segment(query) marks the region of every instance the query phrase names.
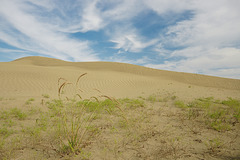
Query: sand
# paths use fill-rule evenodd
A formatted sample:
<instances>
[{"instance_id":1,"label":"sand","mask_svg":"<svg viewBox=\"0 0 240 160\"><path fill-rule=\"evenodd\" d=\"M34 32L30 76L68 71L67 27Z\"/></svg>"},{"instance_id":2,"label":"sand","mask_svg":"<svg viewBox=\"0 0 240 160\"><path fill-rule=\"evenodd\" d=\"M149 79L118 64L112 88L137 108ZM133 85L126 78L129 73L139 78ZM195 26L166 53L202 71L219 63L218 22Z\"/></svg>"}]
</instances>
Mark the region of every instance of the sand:
<instances>
[{"instance_id":1,"label":"sand","mask_svg":"<svg viewBox=\"0 0 240 160\"><path fill-rule=\"evenodd\" d=\"M0 159L106 159L151 159L155 160L164 159L208 159L212 160L223 159L240 159L240 118L240 80L223 78L203 75L159 70L130 64L110 62L70 62L44 57L26 57L9 62L0 62ZM67 140L72 134L70 126L84 124L85 118L79 119L79 115L95 114L91 120L91 125L81 128L80 131L87 129L87 134L83 136L81 131L77 137L84 137L75 153L70 149ZM88 102L79 106L78 101L72 100L77 92L84 100L94 96L98 98L103 95L118 99L117 106L115 101L94 101L95 106ZM59 86L65 82L70 84L66 85L60 97L58 97ZM99 105L97 113L89 110ZM84 73L88 73L80 78L76 85L77 78ZM59 131L63 127L68 131ZM128 97L132 99L119 99Z\"/></svg>"},{"instance_id":2,"label":"sand","mask_svg":"<svg viewBox=\"0 0 240 160\"><path fill-rule=\"evenodd\" d=\"M165 93L173 94L184 99L192 99L200 97L206 97L213 96L216 98L225 98L227 97L240 98L240 80L234 79L229 79L209 76L194 74L158 70L130 64L110 62L68 62L51 58L39 57L26 57L10 62L1 62L0 65L0 97L13 98L19 99L33 97L31 98L39 97L43 94L49 94L57 97L58 93L58 79L61 77L66 79L70 82L75 83L80 74L87 73L79 82L79 88L82 90L81 95L85 98L102 94L118 98L129 97L148 96L157 93L167 94ZM73 89L71 94L72 94L75 86L71 86ZM102 92L100 93L94 89L96 89Z\"/></svg>"}]
</instances>

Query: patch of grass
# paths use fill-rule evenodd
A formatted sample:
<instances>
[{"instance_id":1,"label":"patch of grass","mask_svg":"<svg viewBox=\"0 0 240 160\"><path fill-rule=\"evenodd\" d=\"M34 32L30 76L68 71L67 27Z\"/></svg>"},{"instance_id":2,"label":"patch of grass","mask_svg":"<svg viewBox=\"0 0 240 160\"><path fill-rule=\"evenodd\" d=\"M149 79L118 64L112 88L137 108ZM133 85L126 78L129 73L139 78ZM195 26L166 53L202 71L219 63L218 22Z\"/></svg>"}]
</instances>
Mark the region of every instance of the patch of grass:
<instances>
[{"instance_id":1,"label":"patch of grass","mask_svg":"<svg viewBox=\"0 0 240 160\"><path fill-rule=\"evenodd\" d=\"M150 95L149 98L148 96L146 100L153 103L157 101L157 99L156 95Z\"/></svg>"},{"instance_id":2,"label":"patch of grass","mask_svg":"<svg viewBox=\"0 0 240 160\"><path fill-rule=\"evenodd\" d=\"M170 95L163 97L163 98L155 94L153 94L149 96L145 99L148 101L152 103L159 102L166 102L171 99L172 100L174 100L178 97L174 96L170 96Z\"/></svg>"},{"instance_id":3,"label":"patch of grass","mask_svg":"<svg viewBox=\"0 0 240 160\"><path fill-rule=\"evenodd\" d=\"M196 101L190 102L187 106L189 107L202 108L205 109L203 108L208 108L212 105L214 104L214 98L212 97L208 97L206 98L201 98L194 100Z\"/></svg>"},{"instance_id":4,"label":"patch of grass","mask_svg":"<svg viewBox=\"0 0 240 160\"><path fill-rule=\"evenodd\" d=\"M14 108L10 110L10 113L11 115L19 120L24 120L27 116L27 114L23 112L19 109L18 108Z\"/></svg>"},{"instance_id":5,"label":"patch of grass","mask_svg":"<svg viewBox=\"0 0 240 160\"><path fill-rule=\"evenodd\" d=\"M47 94L42 94L42 97L45 98L49 98L51 97Z\"/></svg>"},{"instance_id":6,"label":"patch of grass","mask_svg":"<svg viewBox=\"0 0 240 160\"><path fill-rule=\"evenodd\" d=\"M28 99L25 103L27 105L31 104L35 99L33 98Z\"/></svg>"},{"instance_id":7,"label":"patch of grass","mask_svg":"<svg viewBox=\"0 0 240 160\"><path fill-rule=\"evenodd\" d=\"M27 114L22 111L21 110L17 108L14 108L9 111L2 111L0 115L0 119L7 120L9 120L11 118L17 118L19 120L24 120L27 116Z\"/></svg>"},{"instance_id":8,"label":"patch of grass","mask_svg":"<svg viewBox=\"0 0 240 160\"><path fill-rule=\"evenodd\" d=\"M188 106L182 101L178 100L174 102L174 105L180 108L187 108Z\"/></svg>"},{"instance_id":9,"label":"patch of grass","mask_svg":"<svg viewBox=\"0 0 240 160\"><path fill-rule=\"evenodd\" d=\"M189 108L188 113L188 119L190 120L191 119L195 119L201 115L199 114L201 114L199 109L193 108Z\"/></svg>"},{"instance_id":10,"label":"patch of grass","mask_svg":"<svg viewBox=\"0 0 240 160\"><path fill-rule=\"evenodd\" d=\"M0 114L0 119L1 119L5 120L9 118L10 115L8 111L1 111Z\"/></svg>"},{"instance_id":11,"label":"patch of grass","mask_svg":"<svg viewBox=\"0 0 240 160\"><path fill-rule=\"evenodd\" d=\"M240 100L234 99L229 97L228 100L221 101L223 102L221 103L230 107L236 108L240 108Z\"/></svg>"},{"instance_id":12,"label":"patch of grass","mask_svg":"<svg viewBox=\"0 0 240 160\"><path fill-rule=\"evenodd\" d=\"M209 140L204 144L207 146L208 150L215 153L215 152L219 152L217 151L222 148L223 144L223 141L219 138L215 138L210 140Z\"/></svg>"},{"instance_id":13,"label":"patch of grass","mask_svg":"<svg viewBox=\"0 0 240 160\"><path fill-rule=\"evenodd\" d=\"M130 108L135 108L133 109L140 107L144 107L145 106L145 102L143 100L137 99L133 99L126 98L118 100L123 104Z\"/></svg>"},{"instance_id":14,"label":"patch of grass","mask_svg":"<svg viewBox=\"0 0 240 160\"><path fill-rule=\"evenodd\" d=\"M72 153L77 154L81 152L81 148L82 148L86 139L91 138L87 136L91 135L90 134L88 128L93 120L93 119L95 115L95 111L90 112L88 113L86 109L86 106L82 105L77 107L74 105L70 106L65 106L68 107L64 109L59 112L58 118L55 119L56 121L55 127L57 130L58 135L56 136L60 138L60 140L61 152L65 154L70 153Z\"/></svg>"},{"instance_id":15,"label":"patch of grass","mask_svg":"<svg viewBox=\"0 0 240 160\"><path fill-rule=\"evenodd\" d=\"M11 135L12 133L13 135L13 130L10 129L6 127L1 127L0 129L0 133L1 137L7 137Z\"/></svg>"},{"instance_id":16,"label":"patch of grass","mask_svg":"<svg viewBox=\"0 0 240 160\"><path fill-rule=\"evenodd\" d=\"M67 98L67 101L63 101L61 98L62 92L67 84L75 84L67 81L66 79L60 78L58 82L59 84L58 94L59 96L59 100L54 100L46 103L51 112L52 117L50 120L54 122L53 124L53 128L55 131L59 146L59 153L64 154L78 154L83 153L81 149L88 145L90 139L94 136L99 133L98 130L92 123L96 118L97 114L101 112L105 108L110 114L114 109L112 108L118 108L122 112L121 108L118 105L120 104L116 100L104 95L100 96L102 98L107 98L103 101L99 101L97 97L91 97L92 100L88 100L76 101L76 96L72 99ZM76 82L75 86L76 88L75 93L81 100L81 96L76 92L79 90L78 83L80 80L86 73L79 76ZM63 80L65 81L62 84L59 82ZM121 113L120 116L125 117Z\"/></svg>"}]
</instances>

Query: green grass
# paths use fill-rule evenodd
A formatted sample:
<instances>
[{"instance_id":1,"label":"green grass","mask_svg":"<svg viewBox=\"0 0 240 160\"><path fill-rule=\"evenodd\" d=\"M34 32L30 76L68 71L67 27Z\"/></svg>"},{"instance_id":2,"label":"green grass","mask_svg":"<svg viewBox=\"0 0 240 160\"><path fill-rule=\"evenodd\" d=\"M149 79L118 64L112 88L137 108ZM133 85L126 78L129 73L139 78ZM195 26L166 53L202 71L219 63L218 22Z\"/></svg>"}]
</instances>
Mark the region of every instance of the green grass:
<instances>
[{"instance_id":1,"label":"green grass","mask_svg":"<svg viewBox=\"0 0 240 160\"><path fill-rule=\"evenodd\" d=\"M45 98L49 98L51 97L47 94L42 94L42 97Z\"/></svg>"},{"instance_id":2,"label":"green grass","mask_svg":"<svg viewBox=\"0 0 240 160\"><path fill-rule=\"evenodd\" d=\"M124 105L126 105L126 107L133 108L134 109L140 107L144 107L145 106L145 102L143 100L139 99L133 99L126 98L118 100Z\"/></svg>"},{"instance_id":3,"label":"green grass","mask_svg":"<svg viewBox=\"0 0 240 160\"><path fill-rule=\"evenodd\" d=\"M188 107L183 101L179 100L178 100L174 102L174 105L180 108L184 108L183 109Z\"/></svg>"},{"instance_id":4,"label":"green grass","mask_svg":"<svg viewBox=\"0 0 240 160\"><path fill-rule=\"evenodd\" d=\"M59 80L58 99L50 99L50 95L42 94L43 100L41 106L36 107L28 106L35 100L33 98L28 99L25 104L28 109L26 112L18 108L7 109L0 112L0 157L3 159L14 159L20 151L29 150L43 154L45 159L50 158L61 159L59 158L70 159L91 159L94 153L96 157L95 150L99 152L104 149L104 156L99 159L127 159L122 155L126 152L134 152L132 159L154 159L151 155L155 153L155 159L161 157L168 159L177 159L187 152L183 152L184 148L182 145L186 137L182 136L184 134L188 135L193 132L195 134L186 138L196 137L196 133L200 138L202 132L207 131L201 136L204 137L206 132L216 135L223 135L225 131L233 131L229 133L235 133L235 124L239 122L239 116L240 100L229 98L225 100L216 100L212 97L200 98L187 103L169 94L165 97L161 97L156 94L151 95L146 98L140 97L136 99L131 99L127 98L115 100L114 98L102 95L88 99L81 99L81 95L77 92L79 89L78 83L85 74L79 76L76 83L69 82L64 79ZM208 137L204 140L200 140L198 145L204 146L204 141L206 146L204 153L208 150L215 153L219 151L223 145L223 140L219 138L215 138L205 141ZM63 99L63 93L67 84L75 84L76 92L72 98ZM176 130L181 132L171 133L172 126L177 126ZM108 154L113 154L113 157L108 157ZM184 122L186 127L182 127ZM191 139L193 144L195 139ZM134 156L138 154L138 158ZM160 121L161 125L158 126ZM168 135L175 134L171 136Z\"/></svg>"},{"instance_id":5,"label":"green grass","mask_svg":"<svg viewBox=\"0 0 240 160\"><path fill-rule=\"evenodd\" d=\"M13 135L13 130L6 127L1 127L0 130L0 136L3 137L7 137L11 135L12 133Z\"/></svg>"},{"instance_id":6,"label":"green grass","mask_svg":"<svg viewBox=\"0 0 240 160\"><path fill-rule=\"evenodd\" d=\"M11 118L15 118L19 120L24 120L27 116L27 114L19 109L18 108L14 108L9 111L1 111L0 115L0 119L6 120Z\"/></svg>"},{"instance_id":7,"label":"green grass","mask_svg":"<svg viewBox=\"0 0 240 160\"><path fill-rule=\"evenodd\" d=\"M216 100L212 97L208 97L206 98L200 98L188 103L184 103L184 102L180 100L174 101L174 105L180 108L187 110L187 111L186 115L188 119L199 119L203 120L206 125L211 128L215 130L220 132L222 131L226 131L231 130L231 126L235 125L234 124L239 122L240 114L240 101L236 99L228 98L227 100L219 101L221 100Z\"/></svg>"},{"instance_id":8,"label":"green grass","mask_svg":"<svg viewBox=\"0 0 240 160\"><path fill-rule=\"evenodd\" d=\"M33 98L28 99L25 103L26 105L30 105L35 99Z\"/></svg>"}]
</instances>

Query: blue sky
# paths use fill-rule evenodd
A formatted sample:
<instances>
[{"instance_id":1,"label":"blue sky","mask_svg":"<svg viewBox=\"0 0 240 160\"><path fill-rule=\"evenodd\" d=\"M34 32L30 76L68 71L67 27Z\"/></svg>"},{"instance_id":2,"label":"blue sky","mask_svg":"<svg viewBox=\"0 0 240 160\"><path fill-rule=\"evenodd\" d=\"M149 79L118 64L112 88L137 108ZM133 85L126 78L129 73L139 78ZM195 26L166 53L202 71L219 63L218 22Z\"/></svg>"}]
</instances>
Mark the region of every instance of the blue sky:
<instances>
[{"instance_id":1,"label":"blue sky","mask_svg":"<svg viewBox=\"0 0 240 160\"><path fill-rule=\"evenodd\" d=\"M130 0L24 0L0 0L0 61L3 62L26 56L45 56L70 61L108 61L129 63L158 69L203 74L240 79L240 0Z\"/></svg>"}]
</instances>

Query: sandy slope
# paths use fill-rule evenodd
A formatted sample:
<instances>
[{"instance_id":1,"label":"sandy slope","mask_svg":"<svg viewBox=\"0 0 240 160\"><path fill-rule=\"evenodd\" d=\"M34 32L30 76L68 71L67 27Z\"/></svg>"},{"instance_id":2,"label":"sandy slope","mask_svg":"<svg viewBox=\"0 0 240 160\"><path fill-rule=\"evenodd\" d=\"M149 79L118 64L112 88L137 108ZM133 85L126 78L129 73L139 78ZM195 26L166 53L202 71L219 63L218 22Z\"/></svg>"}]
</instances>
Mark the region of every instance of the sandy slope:
<instances>
[{"instance_id":1,"label":"sandy slope","mask_svg":"<svg viewBox=\"0 0 240 160\"><path fill-rule=\"evenodd\" d=\"M148 96L155 93L164 94L173 94L184 99L190 99L198 97L204 97L213 96L216 98L220 98L231 97L240 98L240 80L230 79L215 77L194 74L182 73L158 70L148 68L134 65L120 63L106 62L68 62L55 59L40 57L26 57L10 62L0 62L0 97L19 98L39 97L43 94L49 94L57 97L58 83L58 78L62 77L70 81L75 83L77 78L84 73L88 73L80 81L79 86L83 92L80 94L85 97L95 96L102 94L116 97L127 97ZM66 89L66 94L71 96L74 92L74 86L69 85ZM100 90L102 93L95 90L96 89Z\"/></svg>"}]
</instances>

